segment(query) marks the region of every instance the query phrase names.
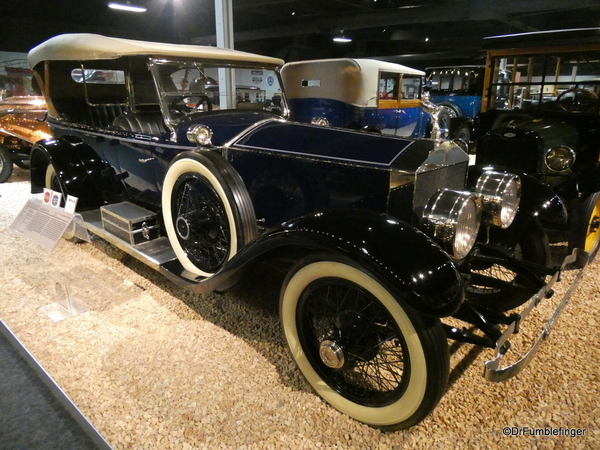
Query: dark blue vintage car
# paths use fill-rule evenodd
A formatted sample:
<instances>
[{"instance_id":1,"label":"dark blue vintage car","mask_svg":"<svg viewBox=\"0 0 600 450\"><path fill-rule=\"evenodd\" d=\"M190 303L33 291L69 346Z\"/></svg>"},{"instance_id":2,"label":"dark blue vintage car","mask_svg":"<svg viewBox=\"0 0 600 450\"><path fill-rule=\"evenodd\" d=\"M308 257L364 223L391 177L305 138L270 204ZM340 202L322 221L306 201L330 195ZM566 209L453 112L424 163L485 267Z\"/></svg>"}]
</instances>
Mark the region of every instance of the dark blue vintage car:
<instances>
[{"instance_id":1,"label":"dark blue vintage car","mask_svg":"<svg viewBox=\"0 0 600 450\"><path fill-rule=\"evenodd\" d=\"M446 389L449 369L448 338L496 349L497 357L486 366L488 379L500 381L518 373L533 353L512 366L501 368L498 362L526 314L503 313L529 300L531 306L548 296L559 273L546 267L548 244L532 218L554 211L552 203L537 203L527 178L479 167L469 168L467 155L453 144L439 140L415 140L289 121L287 100L279 79L282 60L218 48L152 43L78 34L56 36L30 51L28 59L46 98L53 138L37 142L31 152L31 182L33 194L48 188L78 198L78 208L89 230L151 266L175 282L195 292L222 291L236 287L253 264L268 262L273 269L285 272L280 299L281 324L293 358L314 390L334 407L360 421L384 429L406 428L419 422L433 410ZM464 321L465 328L446 325L441 321L448 316ZM577 260L575 253L564 264Z\"/></svg>"}]
</instances>

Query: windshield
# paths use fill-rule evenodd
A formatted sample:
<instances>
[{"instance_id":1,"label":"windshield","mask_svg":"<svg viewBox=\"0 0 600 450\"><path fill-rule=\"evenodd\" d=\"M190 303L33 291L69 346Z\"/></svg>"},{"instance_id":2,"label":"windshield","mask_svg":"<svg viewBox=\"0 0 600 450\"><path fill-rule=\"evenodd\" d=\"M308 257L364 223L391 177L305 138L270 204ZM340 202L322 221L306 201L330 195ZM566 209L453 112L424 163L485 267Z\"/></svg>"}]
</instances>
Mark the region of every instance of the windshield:
<instances>
[{"instance_id":1,"label":"windshield","mask_svg":"<svg viewBox=\"0 0 600 450\"><path fill-rule=\"evenodd\" d=\"M260 111L268 111L278 114L282 114L281 90L277 73L272 69L245 67L236 67L196 62L174 62L162 61L152 61L152 71L158 86L163 110L171 124L176 124L193 114L236 109Z\"/></svg>"},{"instance_id":2,"label":"windshield","mask_svg":"<svg viewBox=\"0 0 600 450\"><path fill-rule=\"evenodd\" d=\"M496 57L492 59L493 75L489 91L490 99L489 108L510 110L517 109L537 109L555 111L585 113L598 113L598 95L600 91L600 55L590 53L576 52L557 55L525 55Z\"/></svg>"}]
</instances>

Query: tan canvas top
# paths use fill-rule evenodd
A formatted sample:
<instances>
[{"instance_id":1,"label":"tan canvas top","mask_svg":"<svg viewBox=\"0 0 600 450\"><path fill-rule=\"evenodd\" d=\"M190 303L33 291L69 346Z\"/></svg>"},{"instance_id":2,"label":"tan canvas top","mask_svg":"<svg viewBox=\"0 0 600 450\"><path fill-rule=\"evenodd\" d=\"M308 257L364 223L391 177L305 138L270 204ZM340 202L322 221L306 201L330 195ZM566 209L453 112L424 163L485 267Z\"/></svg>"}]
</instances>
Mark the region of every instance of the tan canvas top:
<instances>
[{"instance_id":1,"label":"tan canvas top","mask_svg":"<svg viewBox=\"0 0 600 450\"><path fill-rule=\"evenodd\" d=\"M33 69L40 61L51 60L87 60L114 59L128 55L148 55L161 57L184 58L199 58L237 62L255 62L269 66L280 66L285 62L280 59L233 50L209 46L187 45L150 42L109 37L93 34L64 34L53 37L30 50L28 57L29 64Z\"/></svg>"}]
</instances>

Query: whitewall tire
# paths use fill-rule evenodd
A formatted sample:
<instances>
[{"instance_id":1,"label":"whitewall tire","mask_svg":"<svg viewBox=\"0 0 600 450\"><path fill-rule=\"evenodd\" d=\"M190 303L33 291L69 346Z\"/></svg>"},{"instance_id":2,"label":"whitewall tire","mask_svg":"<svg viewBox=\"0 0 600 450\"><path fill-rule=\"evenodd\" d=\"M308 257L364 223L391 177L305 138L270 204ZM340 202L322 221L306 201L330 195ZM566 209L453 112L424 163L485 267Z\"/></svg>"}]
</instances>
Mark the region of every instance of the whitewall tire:
<instances>
[{"instance_id":1,"label":"whitewall tire","mask_svg":"<svg viewBox=\"0 0 600 450\"><path fill-rule=\"evenodd\" d=\"M293 358L307 380L319 395L335 408L361 422L377 427L389 429L407 428L419 422L433 410L444 392L447 382L449 367L447 340L439 320L426 319L396 298L375 278L353 264L336 258L312 258L298 264L289 274L283 286L280 301L282 328Z\"/></svg>"}]
</instances>

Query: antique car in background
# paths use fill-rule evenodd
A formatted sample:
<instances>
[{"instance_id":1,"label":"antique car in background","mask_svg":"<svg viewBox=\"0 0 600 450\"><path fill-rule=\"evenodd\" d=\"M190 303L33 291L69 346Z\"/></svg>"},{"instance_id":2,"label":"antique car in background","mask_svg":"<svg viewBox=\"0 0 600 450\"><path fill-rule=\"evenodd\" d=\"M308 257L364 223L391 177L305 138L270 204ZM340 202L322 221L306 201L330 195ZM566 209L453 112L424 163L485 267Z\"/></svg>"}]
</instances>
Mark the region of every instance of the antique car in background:
<instances>
[{"instance_id":1,"label":"antique car in background","mask_svg":"<svg viewBox=\"0 0 600 450\"><path fill-rule=\"evenodd\" d=\"M89 230L193 292L225 291L241 284L259 262L282 274L280 313L283 332L292 356L307 381L326 402L357 420L381 429L409 428L431 413L445 391L449 372L448 338L495 349L497 357L485 368L489 380L501 381L521 371L535 351L508 368L498 364L526 315L504 311L529 301L530 308L549 296L560 271L545 266L548 248L533 219L550 207L520 195L528 177L476 167L469 169L467 153L434 133L434 139L411 139L290 121L279 73L283 60L220 48L153 43L79 34L56 36L31 50L28 59L46 97L53 138L36 142L31 153L31 187L34 194L48 188L79 198L78 208ZM181 77L191 72L218 80L219 102L209 109ZM265 91L265 99L279 97L278 104L250 96L243 102L237 101L237 86L254 86ZM448 316L462 321L462 328L442 323ZM575 251L563 264L582 261ZM515 223L521 232L513 243ZM428 105L435 117L436 105Z\"/></svg>"},{"instance_id":2,"label":"antique car in background","mask_svg":"<svg viewBox=\"0 0 600 450\"><path fill-rule=\"evenodd\" d=\"M9 97L0 101L0 183L7 181L13 172L13 163L22 168L28 168L31 147L36 141L51 137L50 130L45 120L46 110L46 104L44 98L39 96L20 96L16 97Z\"/></svg>"},{"instance_id":3,"label":"antique car in background","mask_svg":"<svg viewBox=\"0 0 600 450\"><path fill-rule=\"evenodd\" d=\"M548 198L554 196L566 206L567 215L541 218L546 229L557 234L556 240L568 240L570 248L584 248L594 258L600 246L600 28L577 30L563 30L486 38L486 45L489 49L487 56L483 103L478 126L477 163L532 176L540 182L539 190L546 189ZM498 76L504 71L510 73L510 77Z\"/></svg>"},{"instance_id":4,"label":"antique car in background","mask_svg":"<svg viewBox=\"0 0 600 450\"><path fill-rule=\"evenodd\" d=\"M464 65L460 66L448 66L428 67L425 71L425 83L432 102L444 108L439 114L438 119L441 127L449 138L460 139L469 144L471 140L473 121L480 113L483 89L484 65Z\"/></svg>"},{"instance_id":5,"label":"antique car in background","mask_svg":"<svg viewBox=\"0 0 600 450\"><path fill-rule=\"evenodd\" d=\"M369 59L360 59L340 58L294 62L285 64L281 71L281 75L290 111L290 119L301 122L372 131L404 137L422 137L426 135L429 118L423 111L420 104L424 72L398 64Z\"/></svg>"}]
</instances>

